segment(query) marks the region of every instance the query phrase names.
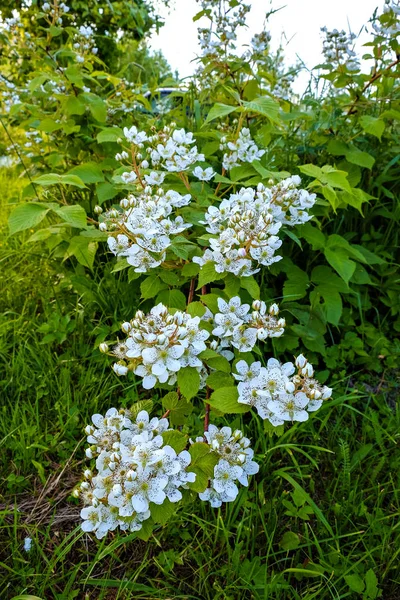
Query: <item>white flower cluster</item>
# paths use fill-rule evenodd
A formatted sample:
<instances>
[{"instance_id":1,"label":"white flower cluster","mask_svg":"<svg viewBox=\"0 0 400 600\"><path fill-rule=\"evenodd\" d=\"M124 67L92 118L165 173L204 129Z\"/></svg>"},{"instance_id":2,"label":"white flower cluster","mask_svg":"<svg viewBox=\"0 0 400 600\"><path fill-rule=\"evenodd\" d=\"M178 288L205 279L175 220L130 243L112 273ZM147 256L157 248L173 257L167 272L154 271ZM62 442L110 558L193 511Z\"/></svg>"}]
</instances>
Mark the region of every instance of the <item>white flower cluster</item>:
<instances>
[{"instance_id":1,"label":"white flower cluster","mask_svg":"<svg viewBox=\"0 0 400 600\"><path fill-rule=\"evenodd\" d=\"M277 426L281 425L286 421L307 421L309 413L318 410L322 404L323 400L328 399L332 393L332 389L322 385L313 377L314 371L312 366L302 354L295 359L295 364L290 362L283 364L273 358L269 359L266 367L262 367L260 362L254 362L250 366L243 360L238 362L236 366L237 373L233 376L238 380L239 402L256 408L259 415L262 419L268 419L272 425Z\"/></svg>"},{"instance_id":2,"label":"white flower cluster","mask_svg":"<svg viewBox=\"0 0 400 600\"><path fill-rule=\"evenodd\" d=\"M222 163L224 168L228 170L238 166L242 163L250 163L261 158L265 154L265 150L259 149L251 136L250 130L247 128L242 128L236 141L227 141L226 137L222 137L221 139L220 150L230 150L224 154Z\"/></svg>"},{"instance_id":3,"label":"white flower cluster","mask_svg":"<svg viewBox=\"0 0 400 600\"><path fill-rule=\"evenodd\" d=\"M148 389L154 388L157 382L173 384L177 381L177 371L186 366L195 367L201 374L204 369L202 361L197 356L206 349L205 340L209 339L209 332L200 328L200 317L192 317L186 313L177 310L172 316L164 305L160 303L151 309L150 313L146 315L141 311L137 311L133 320L122 325L122 330L129 335L124 342L113 348L112 354L121 360L112 367L118 375L125 375L130 370L143 379L143 388Z\"/></svg>"},{"instance_id":4,"label":"white flower cluster","mask_svg":"<svg viewBox=\"0 0 400 600\"><path fill-rule=\"evenodd\" d=\"M250 305L241 303L240 296L235 296L227 302L221 298L218 298L218 305L220 312L214 315L214 324L217 326L212 330L213 335L229 341L231 345L241 352L251 352L257 341L280 336L284 333L285 321L283 318L277 319L280 310L276 304L272 304L267 312L266 302L255 300L252 305L253 310L249 315Z\"/></svg>"},{"instance_id":5,"label":"white flower cluster","mask_svg":"<svg viewBox=\"0 0 400 600\"><path fill-rule=\"evenodd\" d=\"M354 46L354 41L357 37L354 33L347 34L344 30L340 31L336 29L329 31L326 26L321 28L321 31L325 34L325 38L323 42L323 53L328 62L338 65L343 63L349 71L357 71L361 68L356 54L353 48Z\"/></svg>"},{"instance_id":6,"label":"white flower cluster","mask_svg":"<svg viewBox=\"0 0 400 600\"><path fill-rule=\"evenodd\" d=\"M128 142L137 145L140 149L145 146L153 167L163 169L169 172L182 172L186 171L194 164L205 160L204 155L198 152L192 132L187 132L183 129L176 129L174 123L170 126L166 126L159 132L149 137L144 131L138 131L136 127L124 128L124 135ZM149 162L145 161L144 168Z\"/></svg>"},{"instance_id":7,"label":"white flower cluster","mask_svg":"<svg viewBox=\"0 0 400 600\"><path fill-rule=\"evenodd\" d=\"M262 185L259 192L249 188L243 188L238 192L223 200L219 206L210 206L202 223L206 225L206 231L216 236L211 238L209 242L212 249L206 249L202 257L194 257L192 261L202 265L213 261L217 273L230 272L238 276L249 276L259 271L258 264L269 266L273 263L279 261L281 257L275 255L275 251L283 244L277 235L282 223L274 219L271 210L270 204L266 199L265 189Z\"/></svg>"},{"instance_id":8,"label":"white flower cluster","mask_svg":"<svg viewBox=\"0 0 400 600\"><path fill-rule=\"evenodd\" d=\"M164 173L151 173L146 177L146 181L152 184L146 186L138 196L132 195L120 201L122 212L114 209L103 214L99 227L103 231L109 231L108 245L110 250L117 256L126 257L127 262L139 273L144 273L160 265L166 259L166 250L171 246L174 237L189 228L191 224L185 222L181 216L173 217L172 213L177 209L188 205L192 197L188 194L183 196L177 192L172 190L165 192L160 188L152 187L156 181L162 183ZM132 174L136 176L132 170Z\"/></svg>"},{"instance_id":9,"label":"white flower cluster","mask_svg":"<svg viewBox=\"0 0 400 600\"><path fill-rule=\"evenodd\" d=\"M217 508L221 506L223 502L231 502L235 500L239 492L237 482L248 487L248 476L255 474L259 471L259 467L257 463L252 460L254 452L250 447L250 440L243 436L242 432L237 430L232 433L231 427L223 427L220 429L215 426L210 424L208 430L204 433L205 437L213 452L217 454L220 459L214 468L214 477L210 480L208 489L198 495L202 501L209 501L212 507ZM198 439L202 441L203 437Z\"/></svg>"},{"instance_id":10,"label":"white flower cluster","mask_svg":"<svg viewBox=\"0 0 400 600\"><path fill-rule=\"evenodd\" d=\"M382 37L389 38L397 37L400 33L400 0L386 0L383 9L383 15L376 17L375 14L372 20L372 27L376 35Z\"/></svg>"},{"instance_id":11,"label":"white flower cluster","mask_svg":"<svg viewBox=\"0 0 400 600\"><path fill-rule=\"evenodd\" d=\"M96 457L96 475L89 470L84 471L84 480L77 489L75 495L80 496L86 506L81 511L83 532L94 532L98 540L118 527L124 531L137 531L141 529L143 522L151 516L150 502L161 506L166 498L173 502L178 502L182 497L181 489L187 488L187 484L195 481L195 473L186 471L192 459L188 451L183 451L177 454L170 445L165 445L161 434L169 429L168 419L149 418L147 411L140 411L135 420L131 420L128 413L119 412L113 408L108 410L105 416L96 413L92 418L93 425L86 426L87 440L90 446L85 453L89 459Z\"/></svg>"},{"instance_id":12,"label":"white flower cluster","mask_svg":"<svg viewBox=\"0 0 400 600\"><path fill-rule=\"evenodd\" d=\"M233 3L226 0L200 0L201 7L210 20L211 26L207 28L198 28L198 37L202 57L221 57L236 49L237 32L239 27L246 25L246 16L251 7L241 2L237 2Z\"/></svg>"},{"instance_id":13,"label":"white flower cluster","mask_svg":"<svg viewBox=\"0 0 400 600\"><path fill-rule=\"evenodd\" d=\"M301 179L297 174L283 180L270 188L267 188L259 184L257 188L259 194L264 194L265 199L270 203L272 213L275 219L279 221L284 225L292 226L304 223L310 220L313 217L307 211L313 207L317 199L316 194L311 194L306 190L298 188L301 183Z\"/></svg>"},{"instance_id":14,"label":"white flower cluster","mask_svg":"<svg viewBox=\"0 0 400 600\"><path fill-rule=\"evenodd\" d=\"M98 49L95 45L94 37L96 33L96 26L92 24L93 25L86 25L88 24L79 26L78 32L75 37L74 48L77 52L76 59L78 63L83 63L85 59L85 54L90 53L95 55L98 53Z\"/></svg>"},{"instance_id":15,"label":"white flower cluster","mask_svg":"<svg viewBox=\"0 0 400 600\"><path fill-rule=\"evenodd\" d=\"M268 188L259 183L256 190L249 188L243 188L237 193L222 201L219 207L210 206L202 223L206 225L207 232L217 236L209 241L211 249L206 249L202 257L194 257L192 261L202 265L213 261L217 273L230 272L239 276L249 276L259 271L258 265L269 266L283 257L275 255L275 251L280 248L282 242L277 235L282 225L291 226L304 223L312 218L307 211L316 203L316 195L298 188L301 182L300 176L292 176Z\"/></svg>"}]
</instances>

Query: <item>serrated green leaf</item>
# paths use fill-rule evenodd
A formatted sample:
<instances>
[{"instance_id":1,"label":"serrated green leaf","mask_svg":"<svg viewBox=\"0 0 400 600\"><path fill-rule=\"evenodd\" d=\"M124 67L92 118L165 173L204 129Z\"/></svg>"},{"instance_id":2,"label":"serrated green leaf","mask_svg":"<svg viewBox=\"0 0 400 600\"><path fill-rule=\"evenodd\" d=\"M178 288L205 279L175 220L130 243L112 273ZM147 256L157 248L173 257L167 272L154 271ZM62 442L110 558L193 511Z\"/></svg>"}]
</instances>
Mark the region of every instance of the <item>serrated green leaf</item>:
<instances>
[{"instance_id":1,"label":"serrated green leaf","mask_svg":"<svg viewBox=\"0 0 400 600\"><path fill-rule=\"evenodd\" d=\"M161 289L165 288L165 286L161 281L157 275L150 275L142 281L140 285L141 295L143 299L155 298L158 293Z\"/></svg>"},{"instance_id":2,"label":"serrated green leaf","mask_svg":"<svg viewBox=\"0 0 400 600\"><path fill-rule=\"evenodd\" d=\"M278 102L269 96L263 96L250 101L243 101L243 107L248 111L254 112L261 115L265 116L272 121L275 122L279 121L278 116L279 110L279 106Z\"/></svg>"},{"instance_id":3,"label":"serrated green leaf","mask_svg":"<svg viewBox=\"0 0 400 600\"><path fill-rule=\"evenodd\" d=\"M181 394L188 400L194 397L198 393L200 385L200 376L198 372L195 368L191 367L181 368L178 372L178 384Z\"/></svg>"},{"instance_id":4,"label":"serrated green leaf","mask_svg":"<svg viewBox=\"0 0 400 600\"><path fill-rule=\"evenodd\" d=\"M186 311L191 317L195 317L197 316L201 317L205 314L206 310L206 308L202 303L198 301L193 301L195 302L192 302L187 306Z\"/></svg>"},{"instance_id":5,"label":"serrated green leaf","mask_svg":"<svg viewBox=\"0 0 400 600\"><path fill-rule=\"evenodd\" d=\"M169 445L178 453L184 450L188 443L188 436L185 434L177 430L170 430L168 431L164 431L162 434L164 445Z\"/></svg>"},{"instance_id":6,"label":"serrated green leaf","mask_svg":"<svg viewBox=\"0 0 400 600\"><path fill-rule=\"evenodd\" d=\"M165 289L158 294L156 302L162 302L166 306L171 309L173 308L184 311L186 308L186 298L184 294L179 290L175 289L171 289L167 290ZM161 281L160 284L166 286Z\"/></svg>"},{"instance_id":7,"label":"serrated green leaf","mask_svg":"<svg viewBox=\"0 0 400 600\"><path fill-rule=\"evenodd\" d=\"M176 511L178 507L178 503L172 503L167 497L161 505L157 505L153 503L150 503L149 507L153 521L164 526Z\"/></svg>"},{"instance_id":8,"label":"serrated green leaf","mask_svg":"<svg viewBox=\"0 0 400 600\"><path fill-rule=\"evenodd\" d=\"M205 121L204 125L205 125L212 121L216 119L227 115L235 111L240 107L227 105L220 103L216 103L210 110Z\"/></svg>"},{"instance_id":9,"label":"serrated green leaf","mask_svg":"<svg viewBox=\"0 0 400 600\"><path fill-rule=\"evenodd\" d=\"M238 390L236 386L230 387L223 387L213 392L213 393L208 401L211 407L215 408L219 411L223 413L242 413L247 412L250 410L249 406L238 402Z\"/></svg>"},{"instance_id":10,"label":"serrated green leaf","mask_svg":"<svg viewBox=\"0 0 400 600\"><path fill-rule=\"evenodd\" d=\"M368 115L365 115L360 117L359 121L362 127L365 132L375 136L380 140L381 140L382 135L385 128L385 123L382 119L373 117Z\"/></svg>"},{"instance_id":11,"label":"serrated green leaf","mask_svg":"<svg viewBox=\"0 0 400 600\"><path fill-rule=\"evenodd\" d=\"M101 169L98 164L93 162L89 162L77 166L70 170L68 174L76 175L86 184L90 184L95 183L104 182L104 175Z\"/></svg>"},{"instance_id":12,"label":"serrated green leaf","mask_svg":"<svg viewBox=\"0 0 400 600\"><path fill-rule=\"evenodd\" d=\"M253 276L248 276L250 277L241 277L240 280L240 287L248 291L248 292L253 299L259 299L260 297L260 288L257 282Z\"/></svg>"},{"instance_id":13,"label":"serrated green leaf","mask_svg":"<svg viewBox=\"0 0 400 600\"><path fill-rule=\"evenodd\" d=\"M365 587L363 579L357 574L352 574L344 577L345 580L351 590L358 593L362 593L363 592Z\"/></svg>"},{"instance_id":14,"label":"serrated green leaf","mask_svg":"<svg viewBox=\"0 0 400 600\"><path fill-rule=\"evenodd\" d=\"M346 152L345 156L347 161L356 165L370 169L372 169L375 162L375 158L366 152L360 150L355 148L352 148Z\"/></svg>"},{"instance_id":15,"label":"serrated green leaf","mask_svg":"<svg viewBox=\"0 0 400 600\"><path fill-rule=\"evenodd\" d=\"M199 274L198 285L196 289L199 289L206 285L210 283L224 278L225 274L223 273L216 273L214 263L208 262L202 266Z\"/></svg>"},{"instance_id":16,"label":"serrated green leaf","mask_svg":"<svg viewBox=\"0 0 400 600\"><path fill-rule=\"evenodd\" d=\"M44 219L49 210L47 205L35 202L28 202L19 205L12 211L8 219L9 230L11 235L29 228L35 227L37 225Z\"/></svg>"},{"instance_id":17,"label":"serrated green leaf","mask_svg":"<svg viewBox=\"0 0 400 600\"><path fill-rule=\"evenodd\" d=\"M287 551L296 549L300 544L300 540L299 536L295 533L290 531L286 531L280 540L279 544L283 549Z\"/></svg>"},{"instance_id":18,"label":"serrated green leaf","mask_svg":"<svg viewBox=\"0 0 400 600\"><path fill-rule=\"evenodd\" d=\"M93 269L94 260L96 252L98 247L98 243L82 236L75 236L71 239L65 258L75 256L79 263L88 268Z\"/></svg>"},{"instance_id":19,"label":"serrated green leaf","mask_svg":"<svg viewBox=\"0 0 400 600\"><path fill-rule=\"evenodd\" d=\"M53 211L63 220L72 227L82 229L86 228L87 224L87 218L86 213L82 206L76 205L69 206L61 206Z\"/></svg>"}]
</instances>

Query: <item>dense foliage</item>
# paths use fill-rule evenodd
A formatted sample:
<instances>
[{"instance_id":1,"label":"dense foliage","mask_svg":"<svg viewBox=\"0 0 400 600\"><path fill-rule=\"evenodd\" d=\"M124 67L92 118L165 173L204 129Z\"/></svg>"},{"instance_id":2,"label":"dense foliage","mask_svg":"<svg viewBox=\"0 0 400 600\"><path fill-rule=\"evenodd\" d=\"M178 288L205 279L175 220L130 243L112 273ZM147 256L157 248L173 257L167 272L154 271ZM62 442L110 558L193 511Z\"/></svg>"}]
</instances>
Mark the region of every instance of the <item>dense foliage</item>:
<instances>
[{"instance_id":1,"label":"dense foliage","mask_svg":"<svg viewBox=\"0 0 400 600\"><path fill-rule=\"evenodd\" d=\"M400 317L397 265L399 97L399 3L386 1L382 15L377 9L369 24L371 38L362 62L353 49L354 35L323 29L324 62L301 99L290 90L296 68L286 71L282 49L272 54L267 29L255 34L243 55L236 47L237 26L244 25L249 6L235 0L201 0L199 39L201 50L197 72L184 88L171 78L161 56L157 64L137 42L157 21L144 2L118 2L65 4L54 1L3 15L1 89L5 182L10 200L21 197L8 218L9 234L4 254L6 292L3 342L5 410L1 416L6 450L4 532L10 527L10 517L34 535L16 534L15 543L26 550L7 571L6 593L33 592L46 597L75 598L96 585L95 598L129 597L292 598L396 598L396 530L389 524L398 509L395 449ZM85 558L77 521L83 499L83 528L109 540ZM80 484L81 429L93 412L92 425L86 427L88 460L97 457ZM51 574L70 552L77 567L53 580ZM28 566L32 556L47 562L41 576ZM173 543L177 532L193 544L186 550ZM167 85L176 90L163 99L158 87ZM211 508L193 504L196 497L210 502ZM45 559L44 547L51 548L55 559ZM102 352L114 357L113 372Z\"/></svg>"}]
</instances>

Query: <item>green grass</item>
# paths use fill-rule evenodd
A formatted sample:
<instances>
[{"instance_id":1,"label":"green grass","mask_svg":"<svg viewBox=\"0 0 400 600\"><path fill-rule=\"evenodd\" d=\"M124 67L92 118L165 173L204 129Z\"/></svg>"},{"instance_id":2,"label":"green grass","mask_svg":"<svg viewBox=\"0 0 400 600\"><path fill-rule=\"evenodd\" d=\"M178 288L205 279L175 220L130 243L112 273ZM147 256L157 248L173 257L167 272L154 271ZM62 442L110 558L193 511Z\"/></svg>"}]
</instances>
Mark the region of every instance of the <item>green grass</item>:
<instances>
[{"instance_id":1,"label":"green grass","mask_svg":"<svg viewBox=\"0 0 400 600\"><path fill-rule=\"evenodd\" d=\"M242 489L236 502L216 511L197 501L184 506L145 543L133 535L114 534L99 543L79 530L79 504L69 495L84 467L83 428L93 413L117 405L128 406L138 398L136 385L114 377L107 361L96 349L98 341L113 332L116 325L127 317L135 304L134 283L127 284L122 277L113 291L114 278L87 277L83 271L36 253L26 241L30 233L17 239L6 239L7 204L19 201L20 183L11 172L3 171L1 182L8 191L2 198L1 294L0 343L1 376L0 387L0 599L10 599L19 594L31 594L42 599L77 600L178 599L233 600L238 599L286 600L399 599L400 508L398 436L400 417L394 401L398 385L395 379L370 379L368 389L357 383L367 376L358 372L338 383L332 400L304 424L288 429L280 438L266 434L258 417L244 417L246 430L254 442L260 473L252 478L249 489ZM34 540L30 554L22 549L27 535ZM241 426L242 420L237 418L232 426Z\"/></svg>"}]
</instances>

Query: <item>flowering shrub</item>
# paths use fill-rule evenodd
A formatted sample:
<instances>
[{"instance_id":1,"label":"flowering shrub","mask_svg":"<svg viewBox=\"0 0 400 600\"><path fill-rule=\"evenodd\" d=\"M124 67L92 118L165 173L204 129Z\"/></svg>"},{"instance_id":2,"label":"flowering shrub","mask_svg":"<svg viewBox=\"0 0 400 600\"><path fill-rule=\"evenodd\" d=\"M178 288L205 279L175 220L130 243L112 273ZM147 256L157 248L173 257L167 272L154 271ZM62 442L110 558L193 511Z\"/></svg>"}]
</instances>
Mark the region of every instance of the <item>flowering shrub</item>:
<instances>
[{"instance_id":1,"label":"flowering shrub","mask_svg":"<svg viewBox=\"0 0 400 600\"><path fill-rule=\"evenodd\" d=\"M388 99L398 61L398 2L386 3L384 13L372 17L374 75L363 74L353 47L353 34L325 30L323 76L327 83L320 95L301 102L291 89L292 73L286 71L280 53L272 54L267 30L255 34L243 54L236 47L237 26L244 26L249 7L242 1L202 0L200 15L210 19L210 28L200 28L201 53L197 72L181 106L158 114L148 99L151 85L114 74L101 59L101 44L107 36L100 23L78 20L65 3L43 3L38 18L45 25L34 40L20 13L4 20L1 30L10 53L1 79L4 111L20 138L8 148L17 152L32 181L24 193L30 201L16 207L9 220L11 234L44 224L27 241L43 243L51 255L70 264L74 258L89 274L97 261L100 271L111 257L114 276L130 284L129 319L122 324L123 339L115 339L113 326L99 335L100 350L112 357L114 374L138 382L139 398L145 398L148 389L161 406L158 417L151 418L140 402L129 409L110 409L105 416L95 415L88 429L87 459L96 461L74 493L83 500L83 528L101 538L118 527L149 537L155 524L165 524L179 503L199 499L218 507L233 500L259 468L249 441L240 430L209 424L211 419L251 412L262 419L265 432L281 432L285 423L305 422L333 393L323 382L342 375L336 368L348 358L370 365L373 361L362 345L365 341L378 353L378 339L362 319L354 329L362 301L369 308L375 304L363 294L368 285L375 292L385 280L386 307L397 289L385 257L364 246L377 235L374 227L359 240L357 227L343 231L342 224L369 209L373 194L393 194L377 176L397 164L392 149L369 145L369 135L380 142L383 133L393 129L397 113ZM368 114L371 90L380 95L380 113ZM36 73L25 59L34 50L43 63ZM10 58L15 47L21 51L22 69L16 69ZM373 167L377 170L376 187L366 191ZM330 368L316 378L311 363ZM342 341L339 324L346 332Z\"/></svg>"}]
</instances>

